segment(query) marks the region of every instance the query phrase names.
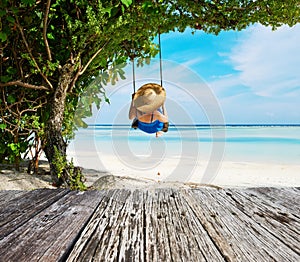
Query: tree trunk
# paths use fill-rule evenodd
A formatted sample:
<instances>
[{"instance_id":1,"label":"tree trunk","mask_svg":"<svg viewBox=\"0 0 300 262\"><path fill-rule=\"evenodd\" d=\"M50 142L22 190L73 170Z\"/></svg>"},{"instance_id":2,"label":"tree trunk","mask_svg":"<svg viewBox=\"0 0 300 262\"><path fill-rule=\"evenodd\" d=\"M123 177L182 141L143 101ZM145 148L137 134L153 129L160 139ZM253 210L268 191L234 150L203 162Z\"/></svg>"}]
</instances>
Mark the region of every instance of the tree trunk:
<instances>
[{"instance_id":1,"label":"tree trunk","mask_svg":"<svg viewBox=\"0 0 300 262\"><path fill-rule=\"evenodd\" d=\"M60 72L60 76L58 85L54 93L54 95L50 105L50 114L47 125L46 132L46 138L45 153L50 165L50 173L52 177L53 181L56 186L60 186L63 182L58 176L59 172L57 165L67 164L66 157L66 153L67 145L63 138L62 133L62 129L67 92L69 85L72 80L73 71L73 67L70 63L63 66Z\"/></svg>"}]
</instances>

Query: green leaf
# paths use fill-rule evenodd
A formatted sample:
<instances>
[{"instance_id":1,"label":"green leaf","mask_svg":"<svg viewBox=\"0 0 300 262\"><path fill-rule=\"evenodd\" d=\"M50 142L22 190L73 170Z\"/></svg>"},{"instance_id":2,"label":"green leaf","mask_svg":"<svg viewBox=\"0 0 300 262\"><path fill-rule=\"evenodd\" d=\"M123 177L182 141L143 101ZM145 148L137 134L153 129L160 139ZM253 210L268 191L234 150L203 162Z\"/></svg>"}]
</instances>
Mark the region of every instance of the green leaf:
<instances>
[{"instance_id":1,"label":"green leaf","mask_svg":"<svg viewBox=\"0 0 300 262\"><path fill-rule=\"evenodd\" d=\"M8 16L7 18L7 22L8 21L12 23L15 23L15 19L11 16Z\"/></svg>"},{"instance_id":2,"label":"green leaf","mask_svg":"<svg viewBox=\"0 0 300 262\"><path fill-rule=\"evenodd\" d=\"M0 38L2 42L5 42L7 39L7 34L4 32L0 32Z\"/></svg>"},{"instance_id":3,"label":"green leaf","mask_svg":"<svg viewBox=\"0 0 300 262\"><path fill-rule=\"evenodd\" d=\"M4 10L0 10L0 17L3 17L6 13L6 11Z\"/></svg>"},{"instance_id":4,"label":"green leaf","mask_svg":"<svg viewBox=\"0 0 300 262\"><path fill-rule=\"evenodd\" d=\"M6 128L6 124L5 123L1 123L0 125L0 129L4 130Z\"/></svg>"},{"instance_id":5,"label":"green leaf","mask_svg":"<svg viewBox=\"0 0 300 262\"><path fill-rule=\"evenodd\" d=\"M111 17L111 11L113 7L109 7L104 9L103 10L104 13L108 13L108 16Z\"/></svg>"},{"instance_id":6,"label":"green leaf","mask_svg":"<svg viewBox=\"0 0 300 262\"><path fill-rule=\"evenodd\" d=\"M8 95L7 100L8 103L15 103L16 100L14 96L12 95Z\"/></svg>"},{"instance_id":7,"label":"green leaf","mask_svg":"<svg viewBox=\"0 0 300 262\"><path fill-rule=\"evenodd\" d=\"M4 75L6 76L1 76L0 78L1 82L5 83L11 80L11 76L10 76Z\"/></svg>"},{"instance_id":8,"label":"green leaf","mask_svg":"<svg viewBox=\"0 0 300 262\"><path fill-rule=\"evenodd\" d=\"M14 152L17 153L20 145L17 143L11 143L9 145L8 143L8 147Z\"/></svg>"},{"instance_id":9,"label":"green leaf","mask_svg":"<svg viewBox=\"0 0 300 262\"><path fill-rule=\"evenodd\" d=\"M88 126L82 119L74 117L76 118L74 119L75 121L75 125L78 127L85 128L89 127Z\"/></svg>"},{"instance_id":10,"label":"green leaf","mask_svg":"<svg viewBox=\"0 0 300 262\"><path fill-rule=\"evenodd\" d=\"M35 1L36 0L21 0L22 3L26 5L30 5L30 6L34 5Z\"/></svg>"},{"instance_id":11,"label":"green leaf","mask_svg":"<svg viewBox=\"0 0 300 262\"><path fill-rule=\"evenodd\" d=\"M7 71L8 74L12 75L16 74L17 70L17 69L12 67L11 65L10 67L8 67L6 71Z\"/></svg>"},{"instance_id":12,"label":"green leaf","mask_svg":"<svg viewBox=\"0 0 300 262\"><path fill-rule=\"evenodd\" d=\"M55 38L52 33L47 33L47 38L50 39L54 40Z\"/></svg>"},{"instance_id":13,"label":"green leaf","mask_svg":"<svg viewBox=\"0 0 300 262\"><path fill-rule=\"evenodd\" d=\"M105 97L105 102L109 104L110 104L110 101L108 97Z\"/></svg>"},{"instance_id":14,"label":"green leaf","mask_svg":"<svg viewBox=\"0 0 300 262\"><path fill-rule=\"evenodd\" d=\"M121 74L121 72L119 75L122 80L125 80L126 79L125 74Z\"/></svg>"},{"instance_id":15,"label":"green leaf","mask_svg":"<svg viewBox=\"0 0 300 262\"><path fill-rule=\"evenodd\" d=\"M39 19L42 19L43 15L43 13L38 11L35 12Z\"/></svg>"},{"instance_id":16,"label":"green leaf","mask_svg":"<svg viewBox=\"0 0 300 262\"><path fill-rule=\"evenodd\" d=\"M121 0L121 1L127 8L132 4L132 0Z\"/></svg>"}]
</instances>

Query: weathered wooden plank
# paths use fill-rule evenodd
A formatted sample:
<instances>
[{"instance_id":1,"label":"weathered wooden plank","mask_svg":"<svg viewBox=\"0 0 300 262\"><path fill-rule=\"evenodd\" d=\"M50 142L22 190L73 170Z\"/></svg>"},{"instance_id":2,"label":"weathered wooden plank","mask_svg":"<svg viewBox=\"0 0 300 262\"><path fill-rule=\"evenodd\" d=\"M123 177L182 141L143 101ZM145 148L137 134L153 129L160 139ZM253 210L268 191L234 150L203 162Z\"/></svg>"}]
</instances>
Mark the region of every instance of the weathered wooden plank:
<instances>
[{"instance_id":1,"label":"weathered wooden plank","mask_svg":"<svg viewBox=\"0 0 300 262\"><path fill-rule=\"evenodd\" d=\"M228 260L236 260L241 261L246 259L256 261L296 261L300 258L293 250L286 246L283 242L278 240L275 236L256 223L249 215L247 215L229 201L228 200L228 194L223 190L202 190L187 191L187 204L191 205L201 220L216 245L218 245L220 250ZM201 202L201 206L195 202L197 198Z\"/></svg>"},{"instance_id":2,"label":"weathered wooden plank","mask_svg":"<svg viewBox=\"0 0 300 262\"><path fill-rule=\"evenodd\" d=\"M207 233L218 248L222 255L226 261L240 261L244 255L239 252L232 247L232 237L231 232L229 232L227 228L223 228L223 221L218 209L213 208L211 205L212 199L208 195L205 189L192 191L188 190L184 193L184 198L187 204L193 211L201 223ZM217 193L214 189L213 191Z\"/></svg>"},{"instance_id":3,"label":"weathered wooden plank","mask_svg":"<svg viewBox=\"0 0 300 262\"><path fill-rule=\"evenodd\" d=\"M194 190L184 189L163 189L151 190L119 190L76 192L53 190L37 190L14 197L0 205L0 219L2 235L0 242L0 261L37 261L151 261L300 261L299 253L299 208L298 204L299 192L297 188L279 189L219 189L203 188Z\"/></svg>"},{"instance_id":4,"label":"weathered wooden plank","mask_svg":"<svg viewBox=\"0 0 300 262\"><path fill-rule=\"evenodd\" d=\"M251 190L227 190L226 193L231 197L232 201L228 198L229 202L236 207L275 237L282 241L286 245L299 255L300 255L299 241L300 231L300 223L298 218L293 214L296 208L300 212L298 205L291 205L288 207L282 206L279 201L272 202L268 199L266 199L264 194L257 194ZM282 188L277 195L283 195L283 191L287 193L293 202L297 197L298 192L290 189Z\"/></svg>"},{"instance_id":5,"label":"weathered wooden plank","mask_svg":"<svg viewBox=\"0 0 300 262\"><path fill-rule=\"evenodd\" d=\"M143 254L142 250L143 244L142 238L140 237L142 232L138 231L135 225L139 225L137 221L141 221L141 208L136 206L138 204L133 201L132 195L130 190L116 190L112 196L105 211L99 213L102 214L102 219L99 224L99 235L101 240L98 244L97 248L95 249L94 256L95 261L138 261L142 259Z\"/></svg>"},{"instance_id":6,"label":"weathered wooden plank","mask_svg":"<svg viewBox=\"0 0 300 262\"><path fill-rule=\"evenodd\" d=\"M290 188L292 187L278 188L258 187L256 188L249 188L249 194L259 195L264 199L269 200L268 204L269 203L271 202L288 209L297 217L300 219L300 209L299 205L300 201L300 188Z\"/></svg>"},{"instance_id":7,"label":"weathered wooden plank","mask_svg":"<svg viewBox=\"0 0 300 262\"><path fill-rule=\"evenodd\" d=\"M179 193L172 190L163 189L165 190L147 191L136 190L132 192L127 190L117 191L109 191L108 199L102 202L74 247L67 261L140 261L206 261L207 256L216 261L225 261L205 231L192 211L188 210L182 204Z\"/></svg>"},{"instance_id":8,"label":"weathered wooden plank","mask_svg":"<svg viewBox=\"0 0 300 262\"><path fill-rule=\"evenodd\" d=\"M68 254L74 243L103 197L103 193L98 191L78 192L72 191L65 195L49 207L44 209L29 220L24 224L5 237L0 242L0 256L3 261L15 261L16 257L20 261L57 261L64 258Z\"/></svg>"},{"instance_id":9,"label":"weathered wooden plank","mask_svg":"<svg viewBox=\"0 0 300 262\"><path fill-rule=\"evenodd\" d=\"M207 233L202 226L198 219L182 198L182 194L178 190L166 189L157 189L154 195L148 195L148 197L145 201L146 205L145 212L146 210L146 248L147 252L146 261L206 261L208 257L213 261L224 261L224 258L222 257Z\"/></svg>"},{"instance_id":10,"label":"weathered wooden plank","mask_svg":"<svg viewBox=\"0 0 300 262\"><path fill-rule=\"evenodd\" d=\"M167 224L168 216L164 207L167 203L162 198L163 193L156 189L152 194L153 195L149 194L145 202L146 228L146 232L147 254L147 261L170 261L172 252L169 239L173 237L168 235L168 230L166 224Z\"/></svg>"},{"instance_id":11,"label":"weathered wooden plank","mask_svg":"<svg viewBox=\"0 0 300 262\"><path fill-rule=\"evenodd\" d=\"M136 190L133 191L128 200L124 210L126 214L126 219L125 223L124 234L122 234L122 242L120 250L119 259L121 261L144 261L145 253L145 237L144 239L145 227L144 202L143 191Z\"/></svg>"},{"instance_id":12,"label":"weathered wooden plank","mask_svg":"<svg viewBox=\"0 0 300 262\"><path fill-rule=\"evenodd\" d=\"M142 208L143 203L142 198L142 193L138 191L131 192L130 190L111 190L107 192L107 197L101 202L94 215L74 247L67 261L143 261L144 252L143 251L143 231L141 227L143 223Z\"/></svg>"},{"instance_id":13,"label":"weathered wooden plank","mask_svg":"<svg viewBox=\"0 0 300 262\"><path fill-rule=\"evenodd\" d=\"M254 199L250 190L240 190L238 201L231 202L232 198L225 198L228 200L228 204L233 206L237 203L237 208L239 209L247 216L248 216L251 222L250 227L258 242L263 244L267 254L276 258L276 260L283 261L300 261L298 245L299 247L299 233L295 233L294 230L299 232L299 223L297 222L290 228L282 223L284 218L287 220L286 216L275 213L282 211L282 209L263 198ZM239 203L247 199L249 200L245 202L245 207L241 210L241 205ZM259 216L269 217L269 219L259 219ZM293 199L293 194L289 196ZM237 190L228 190L232 192ZM286 213L290 211L285 209ZM227 191L226 195L230 195ZM291 222L294 219L290 219ZM281 222L278 220L282 219Z\"/></svg>"},{"instance_id":14,"label":"weathered wooden plank","mask_svg":"<svg viewBox=\"0 0 300 262\"><path fill-rule=\"evenodd\" d=\"M0 206L0 240L24 224L30 219L43 210L48 207L63 196L69 192L66 190L39 189L32 191L27 191L23 194L21 194L17 197L12 199L4 204Z\"/></svg>"},{"instance_id":15,"label":"weathered wooden plank","mask_svg":"<svg viewBox=\"0 0 300 262\"><path fill-rule=\"evenodd\" d=\"M7 202L13 199L26 193L26 191L20 190L1 190L0 193L0 206L6 204L7 204Z\"/></svg>"},{"instance_id":16,"label":"weathered wooden plank","mask_svg":"<svg viewBox=\"0 0 300 262\"><path fill-rule=\"evenodd\" d=\"M187 238L187 246L189 247L190 253L195 261L205 261L209 260L214 261L225 261L225 259L218 249L218 248L212 240L210 236L201 223L201 221L195 214L194 210L190 208L190 206L186 204L186 200L184 198L185 194L180 191L177 197L176 191L173 194L175 203L174 208L178 208L178 215L180 214L181 219L178 217L182 222L181 231L181 236L185 236L185 232L188 231ZM174 224L178 218L175 217Z\"/></svg>"}]
</instances>

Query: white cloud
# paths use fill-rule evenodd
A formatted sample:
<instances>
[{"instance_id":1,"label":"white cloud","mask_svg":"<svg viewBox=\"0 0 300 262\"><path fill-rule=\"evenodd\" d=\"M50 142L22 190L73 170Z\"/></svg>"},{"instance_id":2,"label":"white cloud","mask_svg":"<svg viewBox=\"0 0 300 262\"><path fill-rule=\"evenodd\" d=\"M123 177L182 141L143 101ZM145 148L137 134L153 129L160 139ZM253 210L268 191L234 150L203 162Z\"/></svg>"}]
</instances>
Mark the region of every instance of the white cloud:
<instances>
[{"instance_id":1,"label":"white cloud","mask_svg":"<svg viewBox=\"0 0 300 262\"><path fill-rule=\"evenodd\" d=\"M214 90L218 91L216 92L221 92L225 90L228 90L228 88L233 88L233 87L241 84L241 83L238 76L233 74L227 74L229 75L218 76L212 77L215 79L209 83L214 87Z\"/></svg>"},{"instance_id":2,"label":"white cloud","mask_svg":"<svg viewBox=\"0 0 300 262\"><path fill-rule=\"evenodd\" d=\"M189 59L189 60L183 63L182 64L187 67L191 67L200 63L204 61L206 59L200 56L198 56L192 59Z\"/></svg>"},{"instance_id":3,"label":"white cloud","mask_svg":"<svg viewBox=\"0 0 300 262\"><path fill-rule=\"evenodd\" d=\"M229 58L235 70L240 71L238 78L241 84L250 87L255 94L263 96L272 96L289 94L289 90L295 91L295 87L300 87L300 69L299 65L300 59L299 45L300 41L300 24L291 28L284 26L273 31L269 28L259 25L255 25L246 31L242 40L233 48Z\"/></svg>"}]
</instances>

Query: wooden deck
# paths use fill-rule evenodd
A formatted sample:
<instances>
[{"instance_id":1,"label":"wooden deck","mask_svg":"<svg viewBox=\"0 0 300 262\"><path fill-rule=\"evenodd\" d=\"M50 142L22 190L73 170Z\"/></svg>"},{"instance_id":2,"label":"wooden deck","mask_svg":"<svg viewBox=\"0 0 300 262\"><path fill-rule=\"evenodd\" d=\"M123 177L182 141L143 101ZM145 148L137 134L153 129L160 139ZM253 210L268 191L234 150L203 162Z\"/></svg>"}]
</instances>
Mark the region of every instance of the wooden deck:
<instances>
[{"instance_id":1,"label":"wooden deck","mask_svg":"<svg viewBox=\"0 0 300 262\"><path fill-rule=\"evenodd\" d=\"M152 261L294 261L300 261L300 214L299 210L300 196L300 188L280 188L218 189L211 188L183 189L134 190L116 190L77 192L65 190L0 191L0 262L17 261Z\"/></svg>"}]
</instances>

